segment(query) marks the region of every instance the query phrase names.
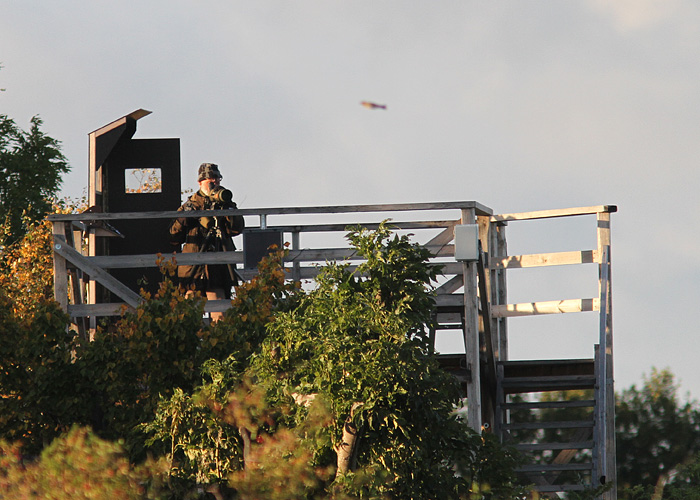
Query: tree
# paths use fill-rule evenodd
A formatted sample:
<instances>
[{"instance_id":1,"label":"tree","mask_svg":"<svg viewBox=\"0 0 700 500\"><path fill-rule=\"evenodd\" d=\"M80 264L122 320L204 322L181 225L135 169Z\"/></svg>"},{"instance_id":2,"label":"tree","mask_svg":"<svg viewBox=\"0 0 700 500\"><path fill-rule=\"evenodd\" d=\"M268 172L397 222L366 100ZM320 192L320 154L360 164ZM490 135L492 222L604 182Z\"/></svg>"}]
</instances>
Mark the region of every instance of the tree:
<instances>
[{"instance_id":1,"label":"tree","mask_svg":"<svg viewBox=\"0 0 700 500\"><path fill-rule=\"evenodd\" d=\"M29 131L24 131L7 115L0 114L0 221L7 220L10 228L2 237L1 245L17 241L25 232L26 225L22 219L26 217L32 222L42 219L52 208L51 198L56 195L61 184L61 175L71 170L60 150L60 142L44 134L41 130L42 121L37 115L31 119Z\"/></svg>"},{"instance_id":2,"label":"tree","mask_svg":"<svg viewBox=\"0 0 700 500\"><path fill-rule=\"evenodd\" d=\"M57 500L101 500L107 498L114 500L140 500L166 498L162 493L164 489L157 479L162 476L164 463L150 460L138 466L131 465L121 445L100 439L87 429L75 427L45 448L38 460L28 463L22 460L20 447L0 441L0 489L4 500L52 499Z\"/></svg>"},{"instance_id":3,"label":"tree","mask_svg":"<svg viewBox=\"0 0 700 500\"><path fill-rule=\"evenodd\" d=\"M23 216L21 236L10 243L5 244L0 250L0 287L9 297L18 317L27 317L33 308L43 301L53 299L53 251L52 224L46 219L34 221L27 216ZM52 211L58 213L68 213L72 211L82 211L85 207L83 202L66 199L53 204ZM10 241L14 230L10 218L0 222L0 241Z\"/></svg>"},{"instance_id":4,"label":"tree","mask_svg":"<svg viewBox=\"0 0 700 500\"><path fill-rule=\"evenodd\" d=\"M407 236L393 235L387 226L381 225L377 231L354 229L347 237L366 261L353 270L346 264L328 264L317 278L317 288L301 299L299 307L279 315L271 325L260 354L254 360L251 373L266 389L272 405L290 409L281 417L286 426L293 427L306 420L310 400L320 398L330 411L330 423L325 440L318 443L315 455L318 465L335 466L337 483L369 470L381 471L384 479L375 486L377 495L399 498L456 498L471 492L472 482L491 483L492 495L499 496L498 487L509 484L503 476L491 482L499 467L507 472L507 456L494 461L492 469L475 458L483 437L472 433L454 411L459 402L456 381L439 368L426 334L434 301L429 284L438 271L426 265L429 251L411 243ZM513 490L507 490L508 498L515 497ZM351 486L349 492L360 496Z\"/></svg>"},{"instance_id":5,"label":"tree","mask_svg":"<svg viewBox=\"0 0 700 500\"><path fill-rule=\"evenodd\" d=\"M658 370L653 368L650 377L645 377L642 387L638 389L635 385L619 394L616 409L616 425L618 482L621 486L631 488L637 487L637 494L641 490L663 492L665 486L684 466L697 460L700 455L700 408L695 400L681 403L677 395L678 388L673 375L668 369ZM648 496L623 496L630 492L621 491L621 498L651 498Z\"/></svg>"},{"instance_id":6,"label":"tree","mask_svg":"<svg viewBox=\"0 0 700 500\"><path fill-rule=\"evenodd\" d=\"M168 450L174 477L182 489L203 480L217 488L233 487L242 498L457 498L522 498L526 492L512 483L516 456L500 447L491 437L473 433L454 411L459 402L455 381L438 367L425 332L434 302L428 283L437 273L426 264L427 252L382 225L376 233L357 228L348 237L366 262L354 270L344 264L328 264L317 278L317 288L281 307L277 301L262 336L253 333L259 329L241 329L240 343L250 343L248 360L235 351L223 361L211 360L204 365L205 383L191 394L179 392L161 400L155 419L144 428L153 436L150 443ZM231 319L246 325L252 313L269 308L256 308L250 311L231 309Z\"/></svg>"},{"instance_id":7,"label":"tree","mask_svg":"<svg viewBox=\"0 0 700 500\"><path fill-rule=\"evenodd\" d=\"M168 279L174 263L163 263L164 279L154 296L142 291L144 303L98 331L94 342L85 342L66 328L68 320L54 301L45 299L20 311L9 297L0 297L0 395L0 438L21 440L30 466L53 439L60 439L75 425L92 427L99 438L122 443L122 451L135 465L150 455L166 458L168 489L173 498L198 498L208 489L218 498L311 498L340 500L347 498L525 498L525 490L513 484L514 455L489 437L473 433L453 410L458 401L454 381L437 366L425 332L433 302L428 283L436 273L425 263L426 251L382 227L376 233L358 229L348 236L367 262L354 271L346 265L330 264L321 274L318 287L307 294L285 280L281 251L262 261L257 278L241 285L224 319L212 325L202 325L203 298L189 297ZM0 459L0 475L19 473ZM71 451L58 445L56 462L66 464L60 456ZM60 473L67 479L80 472L69 468ZM286 488L269 488L269 484L286 484ZM42 469L26 468L29 476ZM158 480L157 470L149 478Z\"/></svg>"}]
</instances>

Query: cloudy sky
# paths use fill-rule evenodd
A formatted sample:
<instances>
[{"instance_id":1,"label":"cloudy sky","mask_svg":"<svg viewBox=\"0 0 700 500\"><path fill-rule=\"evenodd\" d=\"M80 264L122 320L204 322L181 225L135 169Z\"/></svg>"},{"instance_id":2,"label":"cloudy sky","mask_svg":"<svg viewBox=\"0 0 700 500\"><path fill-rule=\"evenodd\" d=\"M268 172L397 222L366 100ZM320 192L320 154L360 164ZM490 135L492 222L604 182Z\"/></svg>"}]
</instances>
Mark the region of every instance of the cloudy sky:
<instances>
[{"instance_id":1,"label":"cloudy sky","mask_svg":"<svg viewBox=\"0 0 700 500\"><path fill-rule=\"evenodd\" d=\"M652 366L672 368L683 390L700 399L696 310L700 301L700 206L696 192L700 186L700 3L693 0L456 1L210 0L94 1L0 0L0 110L26 129L31 117L39 114L49 135L61 141L73 170L64 180L64 194L79 198L87 187L87 133L141 107L154 112L138 122L137 138L177 137L181 138L183 179L193 178L199 162L218 162L241 207L252 207L475 200L501 213L608 204L619 205L613 219L615 366L618 390L639 382ZM526 318L511 322L512 346L546 353L549 345L570 343L568 328L553 318L546 326L556 340L533 337ZM369 111L358 104L364 99L388 105L388 110ZM533 236L523 236L523 253ZM564 240L577 239L565 229Z\"/></svg>"}]
</instances>

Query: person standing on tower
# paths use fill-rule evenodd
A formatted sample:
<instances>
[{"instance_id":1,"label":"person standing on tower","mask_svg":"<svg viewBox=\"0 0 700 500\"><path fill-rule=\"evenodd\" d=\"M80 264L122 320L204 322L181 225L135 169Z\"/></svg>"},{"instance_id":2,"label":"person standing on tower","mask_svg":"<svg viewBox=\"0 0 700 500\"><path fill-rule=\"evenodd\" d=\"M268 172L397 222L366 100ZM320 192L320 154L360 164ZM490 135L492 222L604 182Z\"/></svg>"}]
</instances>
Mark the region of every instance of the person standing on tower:
<instances>
[{"instance_id":1,"label":"person standing on tower","mask_svg":"<svg viewBox=\"0 0 700 500\"><path fill-rule=\"evenodd\" d=\"M244 218L239 215L190 218L182 217L172 220L170 227L170 240L173 245L182 245L182 253L191 253L236 250L231 237L241 234L245 226ZM188 293L201 292L210 300L230 298L232 287L238 284L237 276L233 264L209 265L178 265L178 276L180 283L188 289ZM177 211L236 209L237 205L233 200L233 195L231 191L221 186L222 176L217 165L213 163L201 163L198 173L199 190L186 201ZM219 312L212 312L211 321L217 321L224 315Z\"/></svg>"}]
</instances>

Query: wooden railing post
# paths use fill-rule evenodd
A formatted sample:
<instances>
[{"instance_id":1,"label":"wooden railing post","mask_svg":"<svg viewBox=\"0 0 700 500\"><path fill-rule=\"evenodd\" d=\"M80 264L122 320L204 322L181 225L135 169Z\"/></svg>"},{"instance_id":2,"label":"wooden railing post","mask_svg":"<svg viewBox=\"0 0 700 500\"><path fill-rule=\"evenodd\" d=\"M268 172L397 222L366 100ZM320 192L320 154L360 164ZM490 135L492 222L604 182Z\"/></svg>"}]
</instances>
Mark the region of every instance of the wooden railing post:
<instances>
[{"instance_id":1,"label":"wooden railing post","mask_svg":"<svg viewBox=\"0 0 700 500\"><path fill-rule=\"evenodd\" d=\"M477 264L474 260L462 262L464 286L464 335L466 364L470 375L467 385L467 407L468 425L477 432L481 432L482 420L481 375L480 358L479 325L477 286ZM461 224L474 224L476 214L474 209L461 209Z\"/></svg>"},{"instance_id":2,"label":"wooden railing post","mask_svg":"<svg viewBox=\"0 0 700 500\"><path fill-rule=\"evenodd\" d=\"M68 308L68 278L66 260L56 251L61 249L61 245L65 245L66 222L52 222L53 242L53 266L54 288L54 298L60 305L63 311L67 312Z\"/></svg>"},{"instance_id":3,"label":"wooden railing post","mask_svg":"<svg viewBox=\"0 0 700 500\"><path fill-rule=\"evenodd\" d=\"M601 258L600 264L599 279L600 314L601 318L600 330L601 340L601 357L604 381L604 386L602 392L604 396L605 413L602 431L603 445L605 449L600 466L600 475L610 479L616 478L615 410L614 376L613 363L612 308L611 242L610 211L597 213L598 252ZM613 487L603 495L603 500L613 500L617 498L616 481L613 480Z\"/></svg>"}]
</instances>

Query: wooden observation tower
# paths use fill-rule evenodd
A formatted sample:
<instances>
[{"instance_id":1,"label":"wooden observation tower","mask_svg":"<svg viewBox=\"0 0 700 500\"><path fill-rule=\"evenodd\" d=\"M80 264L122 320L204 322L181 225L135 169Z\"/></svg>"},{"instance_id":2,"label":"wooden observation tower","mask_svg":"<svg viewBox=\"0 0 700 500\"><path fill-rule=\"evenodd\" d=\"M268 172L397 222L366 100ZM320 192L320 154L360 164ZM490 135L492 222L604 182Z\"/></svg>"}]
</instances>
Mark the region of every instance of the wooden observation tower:
<instances>
[{"instance_id":1,"label":"wooden observation tower","mask_svg":"<svg viewBox=\"0 0 700 500\"><path fill-rule=\"evenodd\" d=\"M443 265L443 274L436 288L435 328L430 334L440 353L441 364L459 379L466 393L468 424L477 431L494 432L502 441L520 450L528 459L519 472L545 496L612 484L600 499L616 499L610 219L617 207L608 205L519 213L499 214L475 201L429 203L239 209L235 212L247 218L241 251L177 255L178 264L233 263L245 280L257 273L252 264L259 258L261 242L284 241L292 245L285 263L291 280L314 280L318 263L343 259L355 264L359 258L344 238L348 225L375 228L387 218L398 232L411 232L415 241L431 250L433 263ZM89 337L97 318L118 315L123 305L136 308L141 299L137 292L141 277L157 270L157 252L168 256L172 251L160 234L141 245L152 231L143 232L139 227L160 227L176 216L225 215L232 211L174 212L180 202L171 192L179 190L179 144L177 138L134 143L135 122L148 113L139 110L90 134L89 198L94 207L88 214L53 214L55 295L82 334ZM548 344L565 333L538 327L536 344L529 351L542 353L531 358L509 354L509 337L520 336L519 325L527 331L538 318L584 312L596 319L584 325L589 331L573 332L585 338L580 356L561 358L548 357ZM553 279L551 272L578 265L598 287L586 297L550 297L544 301L509 302L509 285L526 269L549 268L547 279L532 280L541 289ZM525 234L514 229L531 221L558 226L572 220L589 222L588 228L576 223L577 231L590 231L588 248L510 255L506 233ZM130 192L124 180L125 171L141 167L176 173L175 181L155 192ZM204 311L221 311L231 306L229 301L208 301Z\"/></svg>"}]
</instances>

